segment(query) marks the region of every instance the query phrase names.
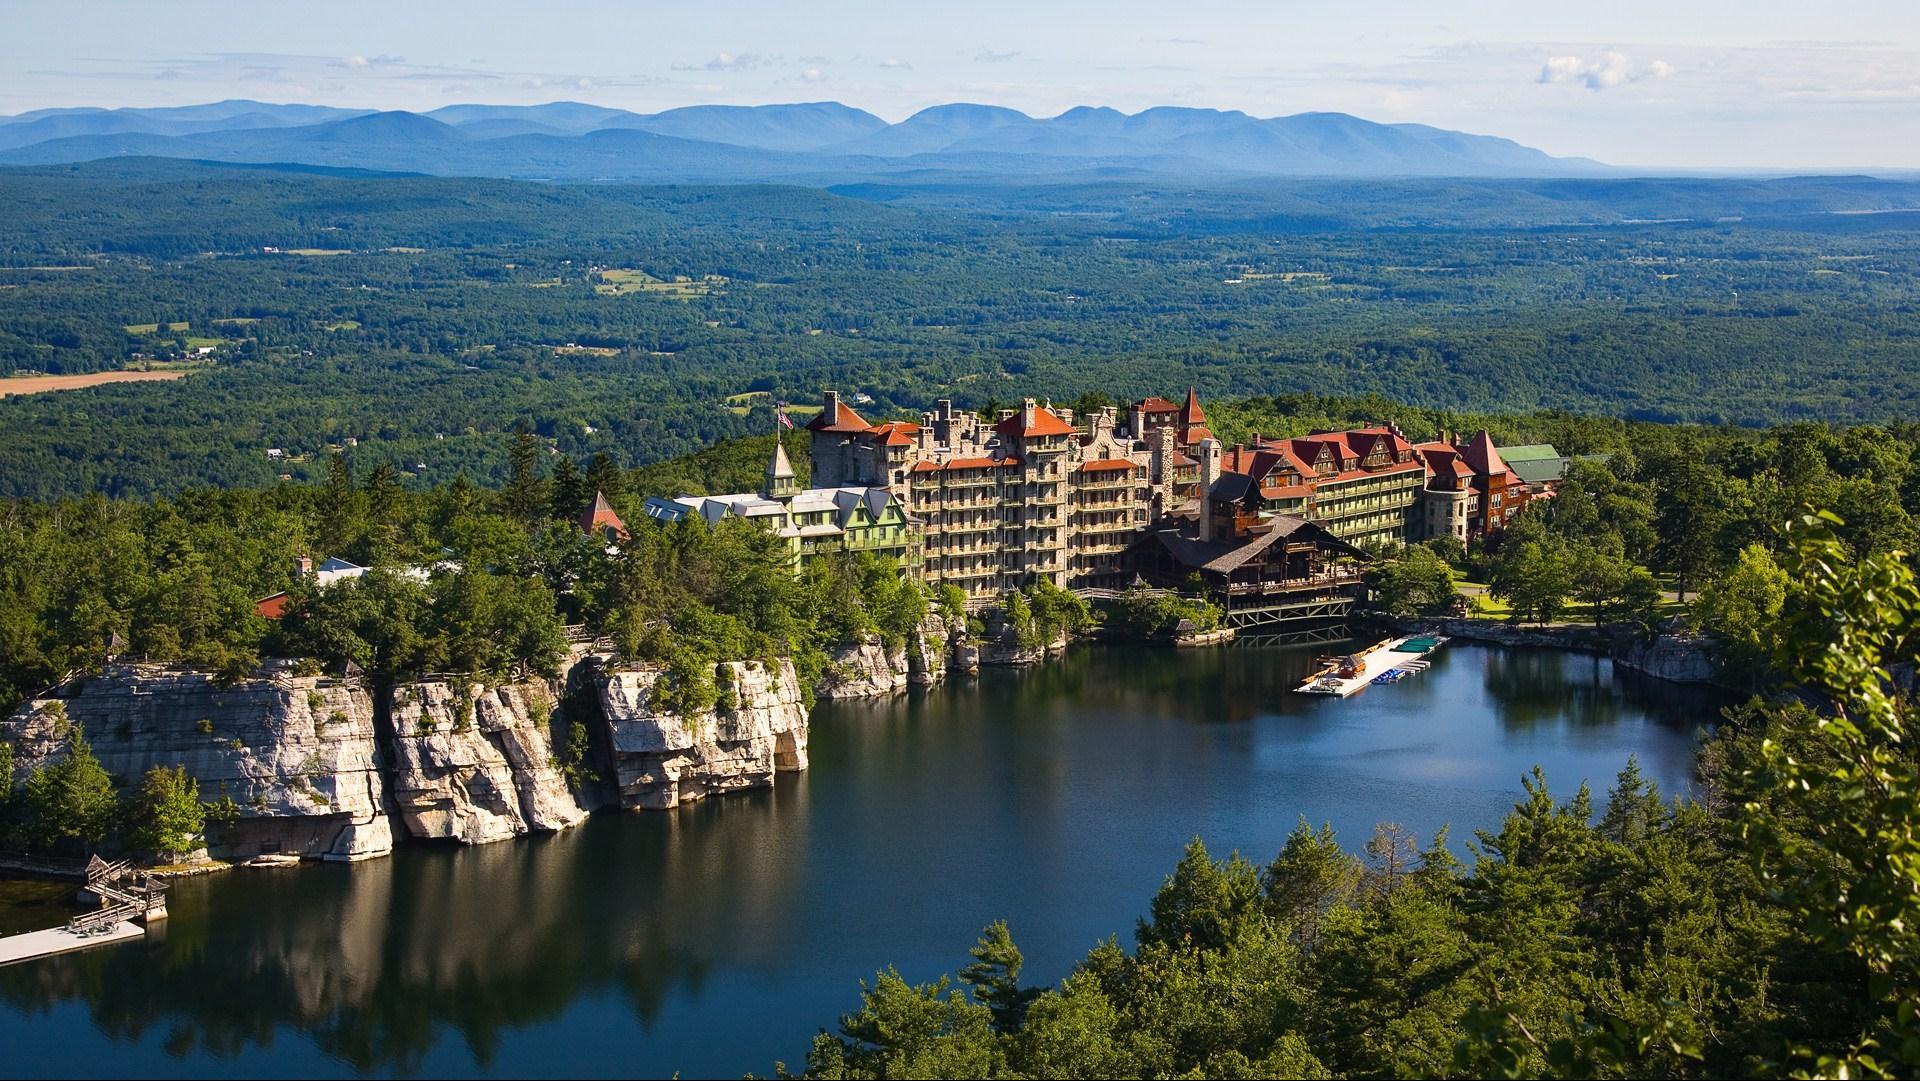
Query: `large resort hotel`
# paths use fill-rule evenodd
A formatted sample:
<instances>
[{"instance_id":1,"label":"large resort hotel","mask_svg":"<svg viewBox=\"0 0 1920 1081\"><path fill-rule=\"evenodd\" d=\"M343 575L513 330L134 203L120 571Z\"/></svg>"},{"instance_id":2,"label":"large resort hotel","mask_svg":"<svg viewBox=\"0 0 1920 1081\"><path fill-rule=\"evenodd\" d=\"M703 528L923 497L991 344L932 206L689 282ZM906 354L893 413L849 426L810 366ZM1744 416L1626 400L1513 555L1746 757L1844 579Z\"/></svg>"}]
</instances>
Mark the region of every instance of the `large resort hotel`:
<instances>
[{"instance_id":1,"label":"large resort hotel","mask_svg":"<svg viewBox=\"0 0 1920 1081\"><path fill-rule=\"evenodd\" d=\"M1156 397L1081 415L1030 399L988 418L941 400L917 421L869 422L831 390L807 429L812 459L812 485L801 487L783 446L776 441L759 492L648 498L645 512L664 521L697 515L711 523L732 516L760 522L787 540L797 562L830 552L867 551L893 556L932 585L952 585L982 604L1041 579L1076 591L1121 589L1140 581L1180 588L1199 580L1218 591L1258 592L1259 583L1329 581L1373 549L1446 534L1465 541L1499 530L1529 498L1549 494L1566 462L1549 447L1526 448L1531 480L1510 469L1487 433L1415 444L1390 425L1221 446L1191 388L1182 405Z\"/></svg>"}]
</instances>

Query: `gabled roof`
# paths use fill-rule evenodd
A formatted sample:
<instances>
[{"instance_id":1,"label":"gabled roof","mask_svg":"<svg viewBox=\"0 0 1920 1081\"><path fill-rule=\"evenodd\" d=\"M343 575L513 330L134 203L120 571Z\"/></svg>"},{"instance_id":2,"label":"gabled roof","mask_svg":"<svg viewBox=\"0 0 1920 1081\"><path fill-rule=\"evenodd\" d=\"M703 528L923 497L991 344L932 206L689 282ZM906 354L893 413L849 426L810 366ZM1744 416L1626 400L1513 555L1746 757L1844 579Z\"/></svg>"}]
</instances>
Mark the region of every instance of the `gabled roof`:
<instances>
[{"instance_id":1,"label":"gabled roof","mask_svg":"<svg viewBox=\"0 0 1920 1081\"><path fill-rule=\"evenodd\" d=\"M1034 422L1031 426L1022 428L1023 411L1017 412L994 426L993 430L1000 435L1011 438L1032 438L1071 435L1078 431L1075 427L1044 406L1034 406Z\"/></svg>"},{"instance_id":2,"label":"gabled roof","mask_svg":"<svg viewBox=\"0 0 1920 1081\"><path fill-rule=\"evenodd\" d=\"M1156 396L1150 396L1135 404L1144 412L1151 414L1179 412L1180 406L1164 398Z\"/></svg>"},{"instance_id":3,"label":"gabled roof","mask_svg":"<svg viewBox=\"0 0 1920 1081\"><path fill-rule=\"evenodd\" d=\"M590 534L603 530L611 530L618 538L625 539L630 535L624 522L609 504L602 492L596 491L593 504L584 510L578 518L577 523L582 531Z\"/></svg>"},{"instance_id":4,"label":"gabled roof","mask_svg":"<svg viewBox=\"0 0 1920 1081\"><path fill-rule=\"evenodd\" d=\"M1500 453L1504 461L1511 467L1521 462L1563 458L1551 444L1533 444L1514 446L1501 449Z\"/></svg>"},{"instance_id":5,"label":"gabled roof","mask_svg":"<svg viewBox=\"0 0 1920 1081\"><path fill-rule=\"evenodd\" d=\"M874 426L866 432L867 438L884 446L901 447L913 445L914 441L911 437L920 431L920 425L896 420Z\"/></svg>"},{"instance_id":6,"label":"gabled roof","mask_svg":"<svg viewBox=\"0 0 1920 1081\"><path fill-rule=\"evenodd\" d=\"M1138 468L1145 468L1127 459L1099 459L1085 462L1078 468L1083 472L1120 471Z\"/></svg>"},{"instance_id":7,"label":"gabled roof","mask_svg":"<svg viewBox=\"0 0 1920 1081\"><path fill-rule=\"evenodd\" d=\"M1177 523L1153 530L1153 535L1174 559L1186 566L1219 574L1228 574L1255 558L1277 543L1309 540L1323 548L1364 560L1371 559L1363 551L1337 537L1318 524L1291 515L1273 515L1266 529L1243 539L1200 541L1189 525Z\"/></svg>"},{"instance_id":8,"label":"gabled roof","mask_svg":"<svg viewBox=\"0 0 1920 1081\"><path fill-rule=\"evenodd\" d=\"M829 416L825 409L806 425L809 431L855 434L866 432L872 426L849 406L836 400L833 415Z\"/></svg>"}]
</instances>

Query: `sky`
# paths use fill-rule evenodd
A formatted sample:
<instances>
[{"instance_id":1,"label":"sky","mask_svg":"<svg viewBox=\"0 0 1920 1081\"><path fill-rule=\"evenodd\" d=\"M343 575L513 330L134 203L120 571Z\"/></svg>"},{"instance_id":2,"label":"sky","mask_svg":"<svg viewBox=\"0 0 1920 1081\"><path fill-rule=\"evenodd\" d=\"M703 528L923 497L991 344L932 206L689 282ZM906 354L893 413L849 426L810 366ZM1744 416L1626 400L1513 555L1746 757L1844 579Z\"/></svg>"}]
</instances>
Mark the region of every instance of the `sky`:
<instances>
[{"instance_id":1,"label":"sky","mask_svg":"<svg viewBox=\"0 0 1920 1081\"><path fill-rule=\"evenodd\" d=\"M419 111L458 102L522 104L571 99L647 112L685 105L838 100L895 121L929 105L960 101L1005 105L1042 117L1082 104L1134 111L1162 104L1239 110L1261 117L1322 110L1505 136L1554 154L1586 156L1621 166L1784 169L1920 168L1920 0L1636 0L1431 3L1396 0L1299 0L1062 4L1045 0L918 3L911 0L821 0L652 3L635 0L397 0L294 3L212 0L0 0L0 115L59 106L166 106L235 98Z\"/></svg>"}]
</instances>

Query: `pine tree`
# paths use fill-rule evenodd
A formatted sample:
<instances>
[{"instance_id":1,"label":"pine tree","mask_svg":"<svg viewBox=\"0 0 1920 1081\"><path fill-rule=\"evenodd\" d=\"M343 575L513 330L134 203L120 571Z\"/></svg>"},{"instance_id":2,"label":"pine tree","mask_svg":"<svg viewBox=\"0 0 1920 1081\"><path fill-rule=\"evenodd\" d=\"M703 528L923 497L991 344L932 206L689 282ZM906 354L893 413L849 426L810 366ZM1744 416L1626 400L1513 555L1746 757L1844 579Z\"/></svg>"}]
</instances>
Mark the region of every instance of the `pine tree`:
<instances>
[{"instance_id":1,"label":"pine tree","mask_svg":"<svg viewBox=\"0 0 1920 1081\"><path fill-rule=\"evenodd\" d=\"M1023 955L1013 941L1006 923L1002 920L988 925L970 952L974 962L960 969L959 980L970 988L975 998L992 1011L994 1028L1001 1032L1013 1032L1020 1027L1027 1009L1040 990L1019 988L1018 979L1024 963Z\"/></svg>"},{"instance_id":2,"label":"pine tree","mask_svg":"<svg viewBox=\"0 0 1920 1081\"><path fill-rule=\"evenodd\" d=\"M80 724L70 726L67 756L52 765L35 769L26 782L24 796L30 839L42 850L92 847L106 840L118 806L113 781L94 756Z\"/></svg>"},{"instance_id":3,"label":"pine tree","mask_svg":"<svg viewBox=\"0 0 1920 1081\"><path fill-rule=\"evenodd\" d=\"M501 494L506 513L530 527L544 515L548 503L545 486L537 472L542 443L528 428L522 427L516 433L509 452L509 478Z\"/></svg>"}]
</instances>

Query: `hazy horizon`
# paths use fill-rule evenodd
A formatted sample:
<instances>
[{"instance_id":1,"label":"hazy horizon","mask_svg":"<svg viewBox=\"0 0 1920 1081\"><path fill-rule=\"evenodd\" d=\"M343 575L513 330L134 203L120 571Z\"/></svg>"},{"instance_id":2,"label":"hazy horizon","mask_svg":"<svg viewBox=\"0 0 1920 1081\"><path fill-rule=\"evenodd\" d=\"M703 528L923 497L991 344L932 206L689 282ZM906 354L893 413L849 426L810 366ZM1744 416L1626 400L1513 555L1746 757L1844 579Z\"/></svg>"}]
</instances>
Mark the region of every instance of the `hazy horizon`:
<instances>
[{"instance_id":1,"label":"hazy horizon","mask_svg":"<svg viewBox=\"0 0 1920 1081\"><path fill-rule=\"evenodd\" d=\"M503 2L379 4L357 0L311 9L202 0L139 6L80 0L55 6L0 0L11 34L0 45L0 113L62 107L165 107L237 98L423 112L452 103L529 104L572 99L645 113L690 105L835 100L895 122L928 105L970 101L1047 117L1086 103L1133 112L1159 105L1237 110L1261 117L1323 111L1500 136L1563 157L1587 157L1630 169L1767 171L1920 169L1920 8L1878 0L1829 11L1776 3L1753 4L1736 22L1671 4L1624 0L1597 11L1479 1L1439 15L1409 0L1296 11L1236 2L1196 11L1122 1L1091 20L1046 4L996 2L904 12L863 0L832 0L798 9L749 1L716 18L701 9L577 0L531 8Z\"/></svg>"}]
</instances>

